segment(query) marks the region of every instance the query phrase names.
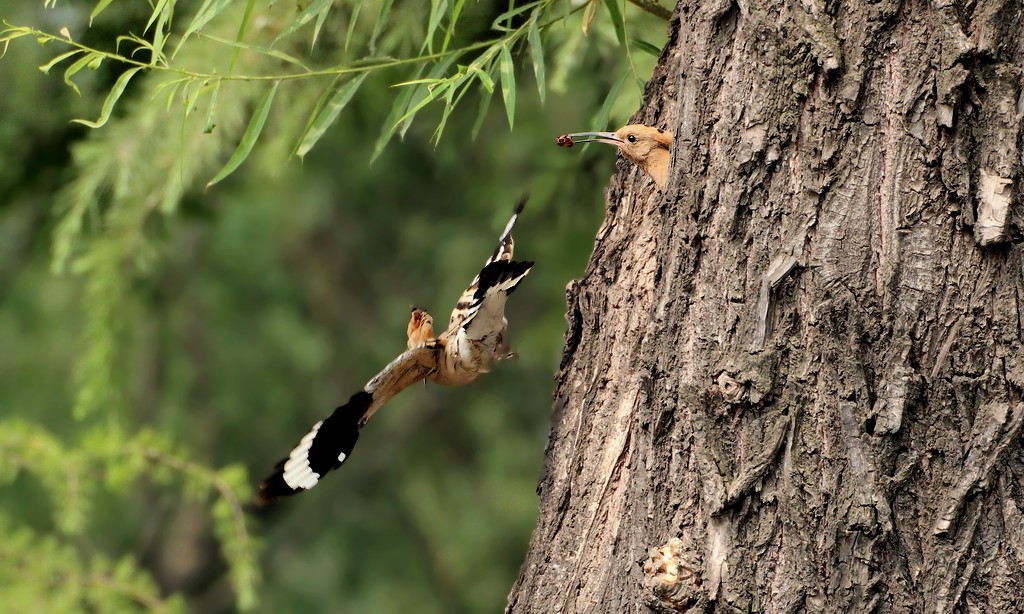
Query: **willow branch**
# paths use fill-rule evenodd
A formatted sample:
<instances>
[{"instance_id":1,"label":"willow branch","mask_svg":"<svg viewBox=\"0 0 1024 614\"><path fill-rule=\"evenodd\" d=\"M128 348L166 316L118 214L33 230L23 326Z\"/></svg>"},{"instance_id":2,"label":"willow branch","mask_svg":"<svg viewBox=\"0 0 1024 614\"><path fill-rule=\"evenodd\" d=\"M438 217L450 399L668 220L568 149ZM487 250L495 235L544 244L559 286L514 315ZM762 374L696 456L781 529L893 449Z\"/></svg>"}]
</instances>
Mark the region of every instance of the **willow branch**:
<instances>
[{"instance_id":1,"label":"willow branch","mask_svg":"<svg viewBox=\"0 0 1024 614\"><path fill-rule=\"evenodd\" d=\"M673 13L668 9L660 5L654 0L628 0L633 4L641 9L666 21L669 21Z\"/></svg>"}]
</instances>

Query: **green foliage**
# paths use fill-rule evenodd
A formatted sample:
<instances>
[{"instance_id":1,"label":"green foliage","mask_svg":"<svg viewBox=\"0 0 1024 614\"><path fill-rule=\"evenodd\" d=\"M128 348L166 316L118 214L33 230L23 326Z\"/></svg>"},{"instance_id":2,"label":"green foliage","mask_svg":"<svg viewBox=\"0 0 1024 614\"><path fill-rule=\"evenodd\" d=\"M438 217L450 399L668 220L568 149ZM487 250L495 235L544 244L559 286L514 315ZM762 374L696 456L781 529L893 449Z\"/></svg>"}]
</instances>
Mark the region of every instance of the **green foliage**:
<instances>
[{"instance_id":1,"label":"green foliage","mask_svg":"<svg viewBox=\"0 0 1024 614\"><path fill-rule=\"evenodd\" d=\"M83 530L89 496L82 492L91 486L83 474L80 451L68 450L56 437L37 426L17 419L3 422L0 429L0 483L6 484L14 481L22 469L31 469L54 501L63 502L57 513L57 525L64 533L79 533Z\"/></svg>"},{"instance_id":2,"label":"green foliage","mask_svg":"<svg viewBox=\"0 0 1024 614\"><path fill-rule=\"evenodd\" d=\"M32 558L32 565L11 579L0 574L0 588L7 582L31 580L26 586L26 595L35 595L35 604L48 603L47 610L68 608L68 612L92 609L115 612L129 609L121 601L126 598L148 609L171 611L172 603L163 603L152 582L129 557L113 565L99 554L88 561L79 561L74 555L77 546L87 543L89 504L101 487L128 495L141 479L178 487L185 496L203 502L213 497L213 523L225 556L232 564L232 578L241 610L255 605L255 587L260 577L256 565L256 546L247 526L241 506L252 495L245 470L235 466L215 471L188 460L186 452L176 451L166 439L148 430L128 437L117 428L98 428L84 433L81 448L63 442L36 425L17 419L0 422L0 484L8 484L25 471L46 488L54 505L60 538L38 539L24 531L5 544L4 561ZM69 575L60 581L70 583L67 593L54 596L52 601L43 598L52 588L45 579ZM42 555L33 557L33 550Z\"/></svg>"},{"instance_id":3,"label":"green foliage","mask_svg":"<svg viewBox=\"0 0 1024 614\"><path fill-rule=\"evenodd\" d=\"M397 132L404 135L415 116L431 102L444 101L444 113L434 136L439 140L449 115L468 91L479 87L489 94L500 79L510 128L515 124L515 77L512 56L528 45L542 101L545 93L542 33L566 21L583 8L582 34L586 36L595 17L596 0L592 0L566 12L553 0L535 0L518 6L514 4L493 19L488 37L478 40L461 39L462 46L453 45L461 32L457 27L465 9L465 1L432 0L425 30L411 24L406 13L419 14L416 6L393 12L391 0L383 1L369 40L361 40L355 27L365 2L353 1L341 62L310 69L306 62L274 46L297 44L310 21L314 23L309 46L314 47L330 15L342 9L332 0L295 3L293 14L280 7L257 10L254 0L247 0L239 16L239 3L228 0L204 0L182 30L173 52L168 57L166 49L178 11L191 9L190 2L163 0L154 3L144 30L149 39L129 33L119 36L114 50L103 50L74 39L66 29L57 34L30 27L10 25L0 32L0 43L6 48L12 40L30 36L41 42L71 47L40 67L44 73L76 57L64 71L65 84L80 92L72 78L84 69L97 70L107 61L117 63L121 71L96 121L77 120L92 128L103 127L132 77L141 70L170 75L159 87L169 102L179 96L187 114L203 95L209 94L211 111L218 105L216 95L227 82L261 82L267 88L234 154L208 186L229 175L248 157L270 110L276 90L283 83L332 78L323 90L325 96L336 89L339 76L359 77L400 67L412 67L416 76L400 84L414 90L396 99L391 117L397 118L385 125L374 158ZM231 63L224 72L182 60L178 53L201 37L221 47L231 49ZM623 50L629 55L625 16L617 0L605 0L612 27ZM291 136L297 144L292 151L308 151L324 132L314 111L301 134ZM235 72L240 53L244 50L265 60L256 62L253 71ZM215 34L214 23L231 24L233 19L239 25L234 39ZM275 22L246 42L254 16ZM108 8L112 0L98 0L89 18L91 23ZM280 71L269 59L282 60L293 70ZM410 42L419 39L418 54L409 54ZM362 57L349 57L349 50L362 50ZM473 58L467 65L459 63L463 58ZM120 51L121 42L129 49Z\"/></svg>"},{"instance_id":4,"label":"green foliage","mask_svg":"<svg viewBox=\"0 0 1024 614\"><path fill-rule=\"evenodd\" d=\"M641 90L631 85L651 68L659 48L632 35L663 31L664 23L629 4L589 3L432 0L431 4L321 0L258 2L254 0L48 1L1 0L0 79L11 84L0 104L0 344L0 502L4 534L0 588L10 609L58 611L185 610L189 611L335 609L340 595L348 611L495 611L508 591L537 508L532 495L547 423L549 385L564 327L561 287L582 268L601 212L596 204L612 155L587 154L587 162L549 145L553 134L623 122L637 107ZM243 509L255 482L303 431L401 350L408 303L431 304L439 321L492 246L513 202L527 186L534 195L517 244L540 264L515 297L514 340L522 359L478 385L452 391L430 387L401 394L361 440L353 466L260 528L269 544L264 557ZM490 111L491 98L500 85L504 113Z\"/></svg>"},{"instance_id":5,"label":"green foliage","mask_svg":"<svg viewBox=\"0 0 1024 614\"><path fill-rule=\"evenodd\" d=\"M162 598L153 582L129 556L115 561L98 554L82 555L74 548L53 537L38 536L24 527L12 527L9 521L0 514L0 529L5 537L0 543L0 591L4 596L4 607L11 611L38 612L41 604L46 604L45 612L75 614L85 611L101 613L135 612L145 610L156 612L186 612L181 598Z\"/></svg>"}]
</instances>

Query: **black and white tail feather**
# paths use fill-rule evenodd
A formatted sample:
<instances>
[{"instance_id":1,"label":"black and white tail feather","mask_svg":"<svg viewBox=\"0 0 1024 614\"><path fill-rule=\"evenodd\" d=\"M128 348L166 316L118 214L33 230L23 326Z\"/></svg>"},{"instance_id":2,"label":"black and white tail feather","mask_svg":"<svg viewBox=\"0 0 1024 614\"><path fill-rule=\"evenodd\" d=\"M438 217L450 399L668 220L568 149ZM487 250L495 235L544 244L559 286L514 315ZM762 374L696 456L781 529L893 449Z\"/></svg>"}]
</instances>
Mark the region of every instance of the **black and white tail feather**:
<instances>
[{"instance_id":1,"label":"black and white tail feather","mask_svg":"<svg viewBox=\"0 0 1024 614\"><path fill-rule=\"evenodd\" d=\"M404 388L429 377L436 371L445 345L435 340L404 352L327 418L315 424L284 459L276 465L272 474L260 484L256 497L257 505L265 505L315 486L325 474L339 467L351 454L359 435L359 431L379 408ZM529 261L513 262L514 241L511 233L526 202L525 196L517 204L513 214L499 239L498 246L483 268L463 294L452 313L447 335L451 335L458 345L468 341L490 341L499 345L507 323L503 315L506 300L535 263Z\"/></svg>"},{"instance_id":2,"label":"black and white tail feather","mask_svg":"<svg viewBox=\"0 0 1024 614\"><path fill-rule=\"evenodd\" d=\"M327 418L315 424L309 433L304 436L291 452L289 457L279 462L270 477L260 484L257 495L257 503L264 505L315 486L324 474L339 467L352 452L359 435L359 420L372 401L372 396L364 391L357 392L345 405L339 407Z\"/></svg>"},{"instance_id":3,"label":"black and white tail feather","mask_svg":"<svg viewBox=\"0 0 1024 614\"><path fill-rule=\"evenodd\" d=\"M434 340L421 346L408 350L397 357L344 405L340 406L327 418L315 424L291 451L288 457L277 463L272 474L259 485L255 503L263 505L314 487L325 474L339 467L351 454L359 435L359 431L377 410L400 391L430 376L436 367L442 346Z\"/></svg>"}]
</instances>

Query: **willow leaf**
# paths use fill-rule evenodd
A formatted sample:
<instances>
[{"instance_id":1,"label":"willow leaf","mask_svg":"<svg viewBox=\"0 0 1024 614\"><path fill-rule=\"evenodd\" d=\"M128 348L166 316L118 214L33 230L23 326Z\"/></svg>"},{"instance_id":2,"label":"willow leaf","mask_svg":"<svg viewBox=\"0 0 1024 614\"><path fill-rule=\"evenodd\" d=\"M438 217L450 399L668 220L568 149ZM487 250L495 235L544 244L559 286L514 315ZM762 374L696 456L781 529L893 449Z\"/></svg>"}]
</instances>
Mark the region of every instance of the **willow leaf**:
<instances>
[{"instance_id":1,"label":"willow leaf","mask_svg":"<svg viewBox=\"0 0 1024 614\"><path fill-rule=\"evenodd\" d=\"M505 106L510 128L513 128L515 107L516 99L514 67L509 49L507 45L501 47L499 64L502 92L502 96Z\"/></svg>"},{"instance_id":2,"label":"willow leaf","mask_svg":"<svg viewBox=\"0 0 1024 614\"><path fill-rule=\"evenodd\" d=\"M91 128L101 128L108 120L116 103L123 93L132 77L144 67L135 67L125 71L119 76L104 102L101 111L100 117L94 122L86 120L76 119L72 121L85 125Z\"/></svg>"},{"instance_id":3,"label":"willow leaf","mask_svg":"<svg viewBox=\"0 0 1024 614\"><path fill-rule=\"evenodd\" d=\"M100 0L94 8L90 15L89 22L91 28L93 20L107 8L114 0Z\"/></svg>"},{"instance_id":4,"label":"willow leaf","mask_svg":"<svg viewBox=\"0 0 1024 614\"><path fill-rule=\"evenodd\" d=\"M173 3L169 4L164 4L164 8L160 11L153 34L153 43L151 49L150 65L155 65L160 61L164 61L163 56L163 48L166 43L167 25L171 18L173 13Z\"/></svg>"},{"instance_id":5,"label":"willow leaf","mask_svg":"<svg viewBox=\"0 0 1024 614\"><path fill-rule=\"evenodd\" d=\"M275 81L271 87L264 95L258 104L238 146L225 165L207 184L206 189L221 181L235 171L247 158L251 152L262 131L271 108L274 97L281 81Z\"/></svg>"},{"instance_id":6,"label":"willow leaf","mask_svg":"<svg viewBox=\"0 0 1024 614\"><path fill-rule=\"evenodd\" d=\"M71 64L64 72L64 82L80 95L82 95L77 85L70 79L78 72L102 57L94 52L89 52Z\"/></svg>"},{"instance_id":7,"label":"willow leaf","mask_svg":"<svg viewBox=\"0 0 1024 614\"><path fill-rule=\"evenodd\" d=\"M455 4L451 12L448 25L445 29L445 35L441 52L447 52L453 35L456 31L458 21L464 8L465 0L456 0Z\"/></svg>"},{"instance_id":8,"label":"willow leaf","mask_svg":"<svg viewBox=\"0 0 1024 614\"><path fill-rule=\"evenodd\" d=\"M492 97L491 92L482 92L480 97L481 97L478 114L471 131L471 140L475 141L486 119Z\"/></svg>"},{"instance_id":9,"label":"willow leaf","mask_svg":"<svg viewBox=\"0 0 1024 614\"><path fill-rule=\"evenodd\" d=\"M403 88L402 92L396 99L388 116L385 120L383 126L382 131L375 145L374 151L369 162L371 163L377 159L393 136L399 124L398 120L405 112L417 87L410 87L408 88ZM415 76L417 79L422 73L422 67L417 72Z\"/></svg>"},{"instance_id":10,"label":"willow leaf","mask_svg":"<svg viewBox=\"0 0 1024 614\"><path fill-rule=\"evenodd\" d=\"M292 22L282 33L278 35L274 41L275 44L316 18L322 13L326 14L331 7L333 0L316 0L305 7ZM317 36L314 35L314 43Z\"/></svg>"},{"instance_id":11,"label":"willow leaf","mask_svg":"<svg viewBox=\"0 0 1024 614\"><path fill-rule=\"evenodd\" d=\"M40 66L39 70L46 74L57 64L66 59L83 52L83 49L74 49L57 56L44 65Z\"/></svg>"},{"instance_id":12,"label":"willow leaf","mask_svg":"<svg viewBox=\"0 0 1024 614\"><path fill-rule=\"evenodd\" d=\"M205 134L213 133L212 132L216 126L215 120L215 116L218 106L220 88L223 81L219 79L213 86L204 126L202 132ZM186 104L186 113L190 113L191 104ZM198 100L198 95L203 91L196 89L196 98L193 100Z\"/></svg>"},{"instance_id":13,"label":"willow leaf","mask_svg":"<svg viewBox=\"0 0 1024 614\"><path fill-rule=\"evenodd\" d=\"M435 144L439 143L448 119L451 113L454 109L457 103L455 96L458 89L457 83L447 89L445 96L445 106L441 118L433 136Z\"/></svg>"},{"instance_id":14,"label":"willow leaf","mask_svg":"<svg viewBox=\"0 0 1024 614\"><path fill-rule=\"evenodd\" d=\"M661 49L646 41L639 39L633 39L631 42L633 46L659 59L661 54Z\"/></svg>"},{"instance_id":15,"label":"willow leaf","mask_svg":"<svg viewBox=\"0 0 1024 614\"><path fill-rule=\"evenodd\" d=\"M295 154L303 158L315 145L327 130L335 121L346 105L350 102L368 74L364 72L335 89L331 87L325 95L330 94L330 98L318 106L317 111L311 116Z\"/></svg>"},{"instance_id":16,"label":"willow leaf","mask_svg":"<svg viewBox=\"0 0 1024 614\"><path fill-rule=\"evenodd\" d=\"M169 5L169 0L159 0L152 13L143 30L143 33L147 32L157 19L169 8L173 11L173 6Z\"/></svg>"},{"instance_id":17,"label":"willow leaf","mask_svg":"<svg viewBox=\"0 0 1024 614\"><path fill-rule=\"evenodd\" d=\"M543 53L543 49L538 26L537 25L537 15L530 20L527 34L527 38L530 50L540 100L543 105L545 100L546 90L546 83L545 66Z\"/></svg>"},{"instance_id":18,"label":"willow leaf","mask_svg":"<svg viewBox=\"0 0 1024 614\"><path fill-rule=\"evenodd\" d=\"M398 121L398 135L403 138L410 127L415 115L421 108L441 95L458 77L454 77L442 79L440 83L425 86L421 85L413 88L414 92L411 102L407 105L405 114ZM447 74L451 66L461 56L458 52L436 64L428 75L428 78L440 79ZM417 94L424 94L418 99ZM408 110L415 108L412 112Z\"/></svg>"},{"instance_id":19,"label":"willow leaf","mask_svg":"<svg viewBox=\"0 0 1024 614\"><path fill-rule=\"evenodd\" d=\"M434 84L439 83L446 79L434 78L421 78L397 83L389 86L393 88L415 85L426 84L430 85Z\"/></svg>"},{"instance_id":20,"label":"willow leaf","mask_svg":"<svg viewBox=\"0 0 1024 614\"><path fill-rule=\"evenodd\" d=\"M369 55L376 55L376 44L379 37L383 30L391 11L394 0L384 0L381 5L368 46L369 48Z\"/></svg>"},{"instance_id":21,"label":"willow leaf","mask_svg":"<svg viewBox=\"0 0 1024 614\"><path fill-rule=\"evenodd\" d=\"M421 92L425 89L424 94L414 103L409 108L402 117L397 120L398 124L403 125L400 134L404 134L415 115L424 107L438 98L444 93L453 89L454 81L445 81L435 87L416 88Z\"/></svg>"},{"instance_id":22,"label":"willow leaf","mask_svg":"<svg viewBox=\"0 0 1024 614\"><path fill-rule=\"evenodd\" d=\"M477 63L475 62L466 67L467 73L471 72L478 77L485 90L489 93L493 93L495 84L493 80L486 70L482 69L475 65Z\"/></svg>"},{"instance_id":23,"label":"willow leaf","mask_svg":"<svg viewBox=\"0 0 1024 614\"><path fill-rule=\"evenodd\" d=\"M224 11L233 0L206 0L196 14L192 21L185 30L179 43L179 50L182 43L191 35L205 26L210 21Z\"/></svg>"},{"instance_id":24,"label":"willow leaf","mask_svg":"<svg viewBox=\"0 0 1024 614\"><path fill-rule=\"evenodd\" d=\"M307 72L311 72L310 68L300 60L294 56L278 50L274 49L246 43L236 40L221 37L209 34L202 34L203 37L238 49L246 49L261 54L276 58L299 67Z\"/></svg>"},{"instance_id":25,"label":"willow leaf","mask_svg":"<svg viewBox=\"0 0 1024 614\"><path fill-rule=\"evenodd\" d=\"M352 12L349 18L349 22L343 46L343 50L347 57L349 49L349 45L352 38L363 6L363 2L358 2L352 7Z\"/></svg>"},{"instance_id":26,"label":"willow leaf","mask_svg":"<svg viewBox=\"0 0 1024 614\"><path fill-rule=\"evenodd\" d=\"M589 0L584 10L581 27L581 30L584 36L588 35L591 26L596 13L597 0Z\"/></svg>"},{"instance_id":27,"label":"willow leaf","mask_svg":"<svg viewBox=\"0 0 1024 614\"><path fill-rule=\"evenodd\" d=\"M605 0L605 5L609 13L618 40L621 46L626 46L626 41L625 24L621 10L616 0Z\"/></svg>"},{"instance_id":28,"label":"willow leaf","mask_svg":"<svg viewBox=\"0 0 1024 614\"><path fill-rule=\"evenodd\" d=\"M595 130L602 130L606 129L609 120L611 109L618 97L620 91L626 80L630 75L628 73L623 75L611 89L605 99L601 107L595 116L593 124Z\"/></svg>"},{"instance_id":29,"label":"willow leaf","mask_svg":"<svg viewBox=\"0 0 1024 614\"><path fill-rule=\"evenodd\" d=\"M328 5L317 15L312 38L311 47L315 46L316 42L328 15L331 5Z\"/></svg>"},{"instance_id":30,"label":"willow leaf","mask_svg":"<svg viewBox=\"0 0 1024 614\"><path fill-rule=\"evenodd\" d=\"M490 28L497 31L510 31L511 29L508 23L513 17L526 12L538 6L546 3L546 0L537 0L515 7L498 15L493 21ZM502 22L506 22L504 25Z\"/></svg>"},{"instance_id":31,"label":"willow leaf","mask_svg":"<svg viewBox=\"0 0 1024 614\"><path fill-rule=\"evenodd\" d=\"M435 33L447 8L447 0L431 0L431 8L428 20L428 25L423 45L421 50L426 49L433 54L433 41Z\"/></svg>"}]
</instances>

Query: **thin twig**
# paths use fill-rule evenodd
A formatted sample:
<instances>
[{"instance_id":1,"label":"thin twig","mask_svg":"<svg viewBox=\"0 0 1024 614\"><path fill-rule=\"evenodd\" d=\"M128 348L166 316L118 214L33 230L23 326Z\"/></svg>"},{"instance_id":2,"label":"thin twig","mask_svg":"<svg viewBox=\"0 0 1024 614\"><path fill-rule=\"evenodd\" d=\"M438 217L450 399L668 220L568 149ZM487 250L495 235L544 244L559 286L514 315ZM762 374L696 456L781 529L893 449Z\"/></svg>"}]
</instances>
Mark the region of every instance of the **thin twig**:
<instances>
[{"instance_id":1,"label":"thin twig","mask_svg":"<svg viewBox=\"0 0 1024 614\"><path fill-rule=\"evenodd\" d=\"M108 589L119 594L152 611L157 612L165 612L169 611L169 604L156 596L136 590L134 587L122 583L113 577L94 572L89 575L89 580L92 585Z\"/></svg>"},{"instance_id":2,"label":"thin twig","mask_svg":"<svg viewBox=\"0 0 1024 614\"><path fill-rule=\"evenodd\" d=\"M143 452L148 459L184 473L200 477L209 483L227 503L232 513L233 523L238 542L244 550L250 551L250 536L245 523L243 507L235 492L216 472L191 462L169 454L156 448L148 447Z\"/></svg>"},{"instance_id":3,"label":"thin twig","mask_svg":"<svg viewBox=\"0 0 1024 614\"><path fill-rule=\"evenodd\" d=\"M668 9L660 5L654 0L628 0L633 4L641 9L666 21L669 21L673 13Z\"/></svg>"},{"instance_id":4,"label":"thin twig","mask_svg":"<svg viewBox=\"0 0 1024 614\"><path fill-rule=\"evenodd\" d=\"M71 39L63 35L56 35L30 27L14 26L4 20L5 29L0 31L0 45L6 46L10 40L29 35L42 42L61 42L81 51L108 60L152 71L176 74L190 80L215 82L232 81L286 81L319 76L333 76L371 72L375 70L442 59L455 55L492 47L496 48L514 43L526 35L529 26L524 25L509 32L504 36L484 41L479 41L458 49L441 51L415 57L364 62L353 65L344 65L298 73L267 75L240 75L199 72L171 66L165 62L161 64L137 60L128 56L102 50ZM667 19L670 13L650 0L629 0L646 10ZM537 26L541 29L547 28L565 17L559 16ZM571 9L567 14L575 14L582 6ZM538 7L543 10L552 0Z\"/></svg>"}]
</instances>

